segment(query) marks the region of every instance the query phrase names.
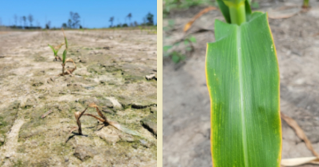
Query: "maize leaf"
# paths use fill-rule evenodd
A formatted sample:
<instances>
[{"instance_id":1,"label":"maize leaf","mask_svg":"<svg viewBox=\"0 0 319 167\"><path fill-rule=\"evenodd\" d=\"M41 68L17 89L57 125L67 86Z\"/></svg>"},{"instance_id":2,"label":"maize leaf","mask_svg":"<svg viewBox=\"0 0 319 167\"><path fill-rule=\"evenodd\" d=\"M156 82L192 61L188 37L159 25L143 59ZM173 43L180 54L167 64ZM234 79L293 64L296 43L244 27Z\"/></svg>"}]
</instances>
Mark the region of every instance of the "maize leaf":
<instances>
[{"instance_id":1,"label":"maize leaf","mask_svg":"<svg viewBox=\"0 0 319 167\"><path fill-rule=\"evenodd\" d=\"M54 46L52 46L48 44L48 45L52 50L54 54L54 56L57 56L57 51L52 47Z\"/></svg>"},{"instance_id":2,"label":"maize leaf","mask_svg":"<svg viewBox=\"0 0 319 167\"><path fill-rule=\"evenodd\" d=\"M253 12L248 21L240 25L226 23L216 20L215 23L215 36L216 42L207 44L206 67L206 77L211 103L211 148L214 167L276 167L280 166L281 156L281 127L279 97L279 72L275 46L273 41L266 14L258 12Z\"/></svg>"},{"instance_id":3,"label":"maize leaf","mask_svg":"<svg viewBox=\"0 0 319 167\"><path fill-rule=\"evenodd\" d=\"M65 49L63 53L62 60L63 64L65 64L66 60L67 49Z\"/></svg>"}]
</instances>

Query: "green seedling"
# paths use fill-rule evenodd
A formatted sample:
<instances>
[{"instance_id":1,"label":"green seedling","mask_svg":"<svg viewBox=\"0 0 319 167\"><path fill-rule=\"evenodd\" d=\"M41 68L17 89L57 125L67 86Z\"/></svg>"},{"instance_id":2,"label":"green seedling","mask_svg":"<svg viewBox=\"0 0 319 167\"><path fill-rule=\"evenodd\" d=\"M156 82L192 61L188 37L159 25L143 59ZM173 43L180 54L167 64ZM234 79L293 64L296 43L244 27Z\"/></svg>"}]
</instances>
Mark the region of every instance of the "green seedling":
<instances>
[{"instance_id":1,"label":"green seedling","mask_svg":"<svg viewBox=\"0 0 319 167\"><path fill-rule=\"evenodd\" d=\"M79 135L83 135L82 132L81 123L80 118L83 116L89 116L94 118L101 122L105 126L110 125L121 131L122 131L125 133L137 136L143 137L142 135L135 131L129 129L125 127L114 121L111 121L107 119L99 109L99 105L98 107L95 103L91 103L86 107L84 111L80 112L75 112L74 114L78 127L75 127L71 129L68 136L74 131L77 130ZM85 114L86 111L88 107L95 108L99 116L98 116L91 114ZM66 141L67 142L70 137L68 137Z\"/></svg>"},{"instance_id":2,"label":"green seedling","mask_svg":"<svg viewBox=\"0 0 319 167\"><path fill-rule=\"evenodd\" d=\"M304 0L303 2L303 6L301 7L305 8L309 8L309 0Z\"/></svg>"},{"instance_id":3,"label":"green seedling","mask_svg":"<svg viewBox=\"0 0 319 167\"><path fill-rule=\"evenodd\" d=\"M61 57L60 57L57 55L59 50L64 44L65 43L61 43L60 45L54 47L49 44L48 45L52 50L54 54L55 60L55 61L59 61L57 60L62 61Z\"/></svg>"},{"instance_id":4,"label":"green seedling","mask_svg":"<svg viewBox=\"0 0 319 167\"><path fill-rule=\"evenodd\" d=\"M166 57L170 57L174 63L178 63L186 58L186 55L183 54L177 51L170 51L173 47L177 47L181 44L184 44L186 51L190 53L194 51L194 47L193 44L196 43L196 38L192 36L191 37L187 37L180 40L171 45L167 45L163 47L163 56Z\"/></svg>"},{"instance_id":5,"label":"green seedling","mask_svg":"<svg viewBox=\"0 0 319 167\"><path fill-rule=\"evenodd\" d=\"M63 28L62 29L64 35L65 45L65 49L62 56L62 73L60 75L62 76L67 75L71 75L76 69L76 65L74 61L70 58L67 59L66 56L67 56L68 46L68 42L65 34ZM74 66L74 67L75 68L71 69L65 71L65 68L66 62L72 62Z\"/></svg>"}]
</instances>

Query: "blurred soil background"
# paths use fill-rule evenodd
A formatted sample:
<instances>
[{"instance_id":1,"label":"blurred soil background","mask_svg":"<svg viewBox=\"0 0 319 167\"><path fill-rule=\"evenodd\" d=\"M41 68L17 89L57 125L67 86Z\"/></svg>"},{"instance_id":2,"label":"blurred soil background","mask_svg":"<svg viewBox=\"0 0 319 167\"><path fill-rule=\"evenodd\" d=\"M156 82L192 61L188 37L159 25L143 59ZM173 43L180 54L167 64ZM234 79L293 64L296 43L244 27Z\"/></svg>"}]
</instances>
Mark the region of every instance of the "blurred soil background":
<instances>
[{"instance_id":1,"label":"blurred soil background","mask_svg":"<svg viewBox=\"0 0 319 167\"><path fill-rule=\"evenodd\" d=\"M157 73L157 57L156 52L157 40L155 27L144 27L139 28L129 28L89 30L65 30L69 45L67 58L71 58L76 62L77 67L72 76L58 76L61 72L61 62L54 61L53 53L47 44L56 45L64 42L62 30L16 30L10 32L8 28L0 32L0 138L0 166L125 166L156 166L157 150L157 132L156 128L157 106L157 82L155 77L148 80L145 76ZM77 131L68 135L72 127L77 127L74 112L83 111L90 102L96 103L108 119L117 122L131 130L138 132L141 136L136 136L124 133L111 126L103 126L93 117L81 117L83 136L77 135ZM95 108L88 108L87 113L97 115ZM61 56L64 49L64 45L60 50L58 55ZM66 65L72 67L72 62Z\"/></svg>"},{"instance_id":2,"label":"blurred soil background","mask_svg":"<svg viewBox=\"0 0 319 167\"><path fill-rule=\"evenodd\" d=\"M163 108L163 142L164 166L171 167L202 167L211 166L210 137L210 104L205 75L205 65L206 43L214 41L214 19L225 20L219 10L213 10L203 15L195 21L192 27L187 33L183 32L184 25L201 10L209 6L218 6L214 1L165 0L163 5L164 13L164 53ZM315 150L319 153L319 36L319 0L310 0L310 10L301 13L302 0L253 0L253 10L268 12L269 16L275 17L293 14L292 17L280 19L269 19L270 27L272 31L277 51L280 72L281 112L295 119L313 144ZM304 143L282 119L282 131L283 138L282 159L313 156ZM308 167L317 166L309 164L301 167ZM281 6L288 9L282 10Z\"/></svg>"}]
</instances>

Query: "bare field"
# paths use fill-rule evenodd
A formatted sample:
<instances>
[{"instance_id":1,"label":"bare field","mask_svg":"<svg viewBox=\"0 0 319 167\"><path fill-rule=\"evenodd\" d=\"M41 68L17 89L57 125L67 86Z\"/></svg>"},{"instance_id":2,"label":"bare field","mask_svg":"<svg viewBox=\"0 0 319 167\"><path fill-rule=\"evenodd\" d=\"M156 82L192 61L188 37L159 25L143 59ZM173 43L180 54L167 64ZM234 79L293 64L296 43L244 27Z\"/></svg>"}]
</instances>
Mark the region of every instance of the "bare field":
<instances>
[{"instance_id":1,"label":"bare field","mask_svg":"<svg viewBox=\"0 0 319 167\"><path fill-rule=\"evenodd\" d=\"M156 74L157 65L156 46L157 42L155 33L144 30L99 30L91 31L87 30L79 31L66 31L69 45L68 57L76 61L77 67L72 76L58 76L61 72L61 62L53 61L54 57L52 52L48 45L57 45L64 42L62 31L28 31L24 32L14 31L0 32L0 160L0 166L152 166L156 165L156 127L157 101L156 97L157 83L156 79L146 80L145 75ZM122 132L111 126L103 126L91 117L81 117L83 136L74 133L68 136L69 130L77 125L74 116L74 112L83 110L91 101L100 106L104 114L107 118L141 134L141 136L130 135ZM95 109L89 108L86 113L97 115ZM64 49L64 45L59 52L60 57ZM41 118L45 113L49 113L45 118ZM69 137L68 143L64 141Z\"/></svg>"}]
</instances>

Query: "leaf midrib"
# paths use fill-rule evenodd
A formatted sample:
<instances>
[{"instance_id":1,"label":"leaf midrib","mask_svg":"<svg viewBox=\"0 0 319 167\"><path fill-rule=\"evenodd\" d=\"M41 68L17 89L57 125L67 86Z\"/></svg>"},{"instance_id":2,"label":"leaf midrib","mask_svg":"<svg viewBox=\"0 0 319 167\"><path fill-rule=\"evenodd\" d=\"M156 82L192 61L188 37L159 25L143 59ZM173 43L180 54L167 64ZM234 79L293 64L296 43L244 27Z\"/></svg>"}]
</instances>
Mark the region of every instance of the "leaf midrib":
<instances>
[{"instance_id":1,"label":"leaf midrib","mask_svg":"<svg viewBox=\"0 0 319 167\"><path fill-rule=\"evenodd\" d=\"M235 26L237 27L236 36L237 53L238 65L239 71L238 69L239 75L239 84L240 102L241 121L242 127L242 137L244 156L244 163L246 167L250 166L248 164L247 146L246 135L245 117L244 108L243 87L243 78L242 59L241 40L241 30L240 26Z\"/></svg>"}]
</instances>

